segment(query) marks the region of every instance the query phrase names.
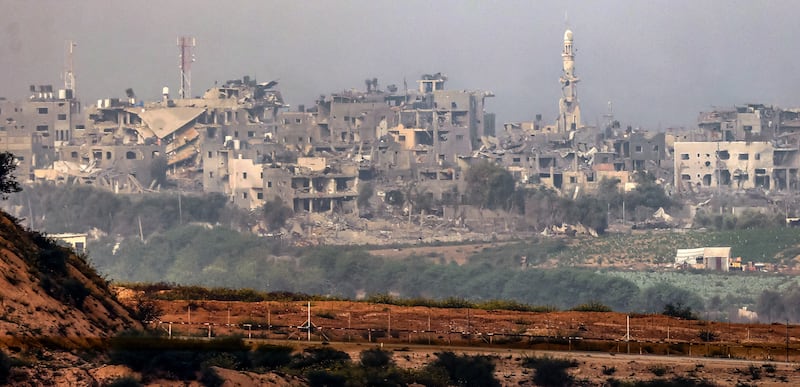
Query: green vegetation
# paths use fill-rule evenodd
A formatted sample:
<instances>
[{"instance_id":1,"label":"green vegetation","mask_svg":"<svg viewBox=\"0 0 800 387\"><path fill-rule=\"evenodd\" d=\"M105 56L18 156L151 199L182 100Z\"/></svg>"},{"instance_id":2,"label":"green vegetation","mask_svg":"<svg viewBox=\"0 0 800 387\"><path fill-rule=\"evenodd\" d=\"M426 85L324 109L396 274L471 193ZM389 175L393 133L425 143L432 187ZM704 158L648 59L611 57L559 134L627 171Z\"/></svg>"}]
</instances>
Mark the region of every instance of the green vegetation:
<instances>
[{"instance_id":1,"label":"green vegetation","mask_svg":"<svg viewBox=\"0 0 800 387\"><path fill-rule=\"evenodd\" d=\"M180 199L176 193L156 193L140 195L124 195L80 185L55 185L47 183L39 183L25 189L24 193L11 197L8 205L24 207L23 213L29 218L32 213L32 223L35 228L49 233L72 232L87 232L93 229L98 229L110 235L133 236L140 236L139 223L141 219L142 234L146 237L160 233L178 226L195 222L226 225L238 229L253 223L254 219L246 212L235 208L228 204L228 199L220 194L190 195L182 194Z\"/></svg>"},{"instance_id":2,"label":"green vegetation","mask_svg":"<svg viewBox=\"0 0 800 387\"><path fill-rule=\"evenodd\" d=\"M612 378L608 379L606 385L613 387L716 387L717 385L709 381L692 378L689 378L681 376L676 376L670 379L656 379L648 381L623 381Z\"/></svg>"},{"instance_id":3,"label":"green vegetation","mask_svg":"<svg viewBox=\"0 0 800 387\"><path fill-rule=\"evenodd\" d=\"M23 189L16 180L13 174L16 168L16 160L13 154L7 151L3 152L0 152L0 199L4 200L8 199L8 194L19 192Z\"/></svg>"},{"instance_id":4,"label":"green vegetation","mask_svg":"<svg viewBox=\"0 0 800 387\"><path fill-rule=\"evenodd\" d=\"M730 246L732 257L742 257L744 262L789 263L800 251L800 233L791 228L771 228L767 229L732 230L700 232L696 231L682 232L651 232L631 234L611 234L596 238L579 239L556 254L552 258L564 264L582 263L589 259L603 258L605 262L623 261L634 262L668 263L673 262L677 248L687 248L721 246ZM535 241L527 244L535 246Z\"/></svg>"},{"instance_id":5,"label":"green vegetation","mask_svg":"<svg viewBox=\"0 0 800 387\"><path fill-rule=\"evenodd\" d=\"M481 159L471 165L465 174L465 178L468 188L467 203L491 209L500 208L508 209L511 208L513 195L515 190L515 184L513 176L503 167L495 163Z\"/></svg>"},{"instance_id":6,"label":"green vegetation","mask_svg":"<svg viewBox=\"0 0 800 387\"><path fill-rule=\"evenodd\" d=\"M199 380L205 385L221 385L222 381L212 367L261 372L272 371L304 377L311 386L403 386L415 382L430 386L500 386L499 382L494 378L494 363L492 358L484 356L459 356L450 352L438 353L435 360L425 367L415 370L397 368L392 353L378 348L366 349L360 353L360 361L354 362L347 353L326 346L310 347L296 353L294 347L277 345L260 345L253 349L248 348L241 339L233 338L206 340L172 340L145 332L136 331L117 336L111 341L110 357L111 363L125 365L142 374L143 384L159 378L171 380ZM137 380L126 380L123 385L132 385Z\"/></svg>"},{"instance_id":7,"label":"green vegetation","mask_svg":"<svg viewBox=\"0 0 800 387\"><path fill-rule=\"evenodd\" d=\"M293 347L280 345L266 344L262 344L253 349L250 354L250 362L254 369L259 370L274 370L287 365L292 361L292 352L294 351Z\"/></svg>"},{"instance_id":8,"label":"green vegetation","mask_svg":"<svg viewBox=\"0 0 800 387\"><path fill-rule=\"evenodd\" d=\"M354 298L359 294L368 294L368 300L386 304L524 310L566 309L595 302L617 311L662 313L668 304L685 306L695 313L707 313L702 317L721 318L726 314L717 312L745 306L754 307L761 292L768 289L782 291L800 282L796 277L758 273L728 273L661 271L646 272L565 268L542 270L527 268L521 264L523 256L529 266L566 256L585 256L590 244L582 241L570 246L562 240L546 240L504 244L477 252L464 265L432 263L430 257L411 256L402 260L375 257L362 248L341 246L297 249L286 247L279 241L250 236L222 228L207 229L199 226L184 226L150 238L146 244L134 239L124 240L112 255L114 240L107 240L105 244L92 246L93 261L99 269L116 281L184 284L162 297L256 301L267 299L309 299L308 293L320 298ZM638 244L667 237L686 237L691 234L654 233L630 236L630 246L619 251L636 250ZM610 241L623 245L625 239L609 236L595 239L598 244ZM774 238L789 240L790 236L776 232ZM664 254L674 255L674 248L668 248ZM662 243L653 245L654 249L664 248ZM389 292L396 293L401 297L389 297ZM594 246L596 255L600 247Z\"/></svg>"},{"instance_id":9,"label":"green vegetation","mask_svg":"<svg viewBox=\"0 0 800 387\"><path fill-rule=\"evenodd\" d=\"M562 359L545 356L539 357L526 357L523 361L523 367L535 369L535 373L533 379L534 384L538 386L554 387L569 386L574 385L574 377L566 371L570 368L574 368L578 366L578 362L575 360Z\"/></svg>"},{"instance_id":10,"label":"green vegetation","mask_svg":"<svg viewBox=\"0 0 800 387\"><path fill-rule=\"evenodd\" d=\"M210 366L221 366L226 368L237 369L249 367L249 348L238 338L224 338L207 341L198 339L186 340L171 340L158 336L154 336L149 332L141 332L137 331L125 333L114 338L110 345L110 363L126 365L137 372L141 372L145 381L160 378L187 380L196 380L199 372L206 373Z\"/></svg>"},{"instance_id":11,"label":"green vegetation","mask_svg":"<svg viewBox=\"0 0 800 387\"><path fill-rule=\"evenodd\" d=\"M457 355L452 352L436 353L437 359L427 367L430 369L434 369L438 368L444 370L449 380L449 385L469 387L489 387L500 386L500 383L494 377L494 372L495 366L492 358L488 356L476 355L477 356L461 355Z\"/></svg>"},{"instance_id":12,"label":"green vegetation","mask_svg":"<svg viewBox=\"0 0 800 387\"><path fill-rule=\"evenodd\" d=\"M610 312L613 310L606 305L599 302L594 301L589 302L584 304L577 305L570 310L576 311L585 312Z\"/></svg>"},{"instance_id":13,"label":"green vegetation","mask_svg":"<svg viewBox=\"0 0 800 387\"><path fill-rule=\"evenodd\" d=\"M4 351L0 351L0 384L7 384L12 366L12 360Z\"/></svg>"},{"instance_id":14,"label":"green vegetation","mask_svg":"<svg viewBox=\"0 0 800 387\"><path fill-rule=\"evenodd\" d=\"M800 235L790 228L742 229L702 232L653 232L582 239L551 239L539 238L487 248L471 256L465 265L439 264L430 257L411 256L401 261L371 256L363 247L337 247L292 248L277 240L270 240L234 231L255 223L260 215L273 229L281 226L289 214L282 204L270 202L271 216L263 212L251 216L226 207L227 199L219 195L181 196L180 203L176 194L120 195L80 186L58 187L37 185L10 200L16 205L37 203L32 210L34 222L50 231L86 231L95 227L112 235L89 244L93 264L110 279L127 282L166 283L224 288L252 289L270 293L270 297L279 297L281 292L353 299L359 294L400 294L400 303L439 303L443 305L501 303L493 300L509 300L499 308L567 309L596 301L617 311L663 312L666 305L680 303L694 312L719 317L730 308L755 305L764 290L783 290L799 282L790 277L744 273L716 274L712 273L604 271L567 268L539 270L530 267L543 264L563 266L593 262L618 265L623 262L671 263L677 248L708 246L732 246L732 254L744 260L792 264L800 251ZM622 203L617 181L602 181L600 190L593 196L582 196L577 203L544 189L525 192L531 225L547 225L563 218L603 230L606 210ZM86 293L74 283L62 282L58 290L48 282L61 271L59 250L45 249L34 253L46 276L43 283L68 302L80 305ZM642 206L673 205L648 175L641 175L637 192L627 193L624 201ZM395 197L410 196L416 212L427 207L428 194L411 189L408 193L397 191ZM742 214L736 227L762 225ZM774 309L765 314L775 319L794 316ZM144 241L139 240L138 218L142 219ZM483 167L486 176L492 175L491 165ZM747 276L747 281L734 280L732 276ZM486 191L484 199L500 195ZM231 297L247 298L237 290Z\"/></svg>"},{"instance_id":15,"label":"green vegetation","mask_svg":"<svg viewBox=\"0 0 800 387\"><path fill-rule=\"evenodd\" d=\"M707 228L719 231L724 230L770 229L784 226L785 218L784 214L774 213L769 214L753 211L745 211L740 215L710 213L710 211L698 211L695 216L693 224L695 228Z\"/></svg>"},{"instance_id":16,"label":"green vegetation","mask_svg":"<svg viewBox=\"0 0 800 387\"><path fill-rule=\"evenodd\" d=\"M285 205L283 201L278 197L277 197L265 203L262 208L262 215L267 226L271 231L277 230L283 227L288 219L292 216L293 213L292 209Z\"/></svg>"},{"instance_id":17,"label":"green vegetation","mask_svg":"<svg viewBox=\"0 0 800 387\"><path fill-rule=\"evenodd\" d=\"M108 387L138 387L143 385L134 377L132 376L128 376L124 377L117 377L105 384Z\"/></svg>"},{"instance_id":18,"label":"green vegetation","mask_svg":"<svg viewBox=\"0 0 800 387\"><path fill-rule=\"evenodd\" d=\"M667 303L664 307L662 314L668 316L675 317L683 319L692 320L696 320L697 316L692 312L692 308L688 306L684 306L681 302L674 303Z\"/></svg>"}]
</instances>

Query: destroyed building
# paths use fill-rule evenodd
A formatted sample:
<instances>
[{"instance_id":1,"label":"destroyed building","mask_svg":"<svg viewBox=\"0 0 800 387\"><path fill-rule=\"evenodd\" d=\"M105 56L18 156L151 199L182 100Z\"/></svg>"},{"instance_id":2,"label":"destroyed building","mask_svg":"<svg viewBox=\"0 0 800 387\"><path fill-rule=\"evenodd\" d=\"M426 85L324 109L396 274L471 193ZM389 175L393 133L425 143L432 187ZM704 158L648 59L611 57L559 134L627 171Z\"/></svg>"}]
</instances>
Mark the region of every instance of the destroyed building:
<instances>
[{"instance_id":1,"label":"destroyed building","mask_svg":"<svg viewBox=\"0 0 800 387\"><path fill-rule=\"evenodd\" d=\"M280 110L276 115L276 124L259 141L243 141L229 134L225 137L207 134L202 150L204 191L228 194L236 204L248 208L255 208L278 196L297 211L321 212L326 211L353 212L359 178L379 178L388 189L418 182L438 200L453 190L451 183L460 177L457 166L459 156L469 156L473 150L472 144L486 133L484 99L493 95L482 91L445 90L446 76L439 74L422 76L417 91L409 90L401 92L393 84L381 91L377 79L366 80L366 91L349 90L320 97L310 109L300 105L295 111Z\"/></svg>"},{"instance_id":2,"label":"destroyed building","mask_svg":"<svg viewBox=\"0 0 800 387\"><path fill-rule=\"evenodd\" d=\"M376 78L366 79L364 90L350 89L321 96L309 104L288 109L275 81L261 83L247 76L215 85L196 98L184 92L174 99L165 86L160 101L140 102L131 88L125 91L126 98L107 98L83 108L70 88L54 91L53 86L32 86L30 98L17 102L0 99L0 147L15 153L20 166L17 173L27 180L44 180L74 184L91 184L116 191L139 192L161 189L165 178L182 190L222 193L239 207L253 210L278 197L297 212L357 212L359 185L369 180L380 196L392 190L422 196L439 206L463 204L466 191L464 176L471 163L482 158L503 165L522 186L545 186L572 198L595 190L603 179L620 180L620 189L631 189L633 172L649 171L667 188L673 184L679 193L717 189L797 190L800 165L800 111L753 104L701 113L696 128L685 130L650 131L619 124L610 108L604 126L594 127L583 123L578 96L573 32L567 29L563 39L558 116L548 122L538 113L532 122L507 123L496 136L493 114L486 112L486 101L494 95L486 90L448 90L446 74L423 74L412 89L389 84L382 87Z\"/></svg>"},{"instance_id":3,"label":"destroyed building","mask_svg":"<svg viewBox=\"0 0 800 387\"><path fill-rule=\"evenodd\" d=\"M700 140L688 141L676 139L674 145L675 185L681 192L698 192L718 190L735 191L758 189L769 191L790 192L797 191L800 167L800 137L797 111L790 109L785 110L759 104L750 104L729 109L722 109L701 113L698 119L698 127L702 134Z\"/></svg>"},{"instance_id":4,"label":"destroyed building","mask_svg":"<svg viewBox=\"0 0 800 387\"><path fill-rule=\"evenodd\" d=\"M16 175L22 182L35 180L34 169L50 166L56 158L56 146L70 139L74 129L83 127L81 104L74 97L71 90L62 89L55 91L52 85L32 86L30 88L30 95L26 100L13 101L0 97L0 149L11 152L15 155L18 165Z\"/></svg>"}]
</instances>

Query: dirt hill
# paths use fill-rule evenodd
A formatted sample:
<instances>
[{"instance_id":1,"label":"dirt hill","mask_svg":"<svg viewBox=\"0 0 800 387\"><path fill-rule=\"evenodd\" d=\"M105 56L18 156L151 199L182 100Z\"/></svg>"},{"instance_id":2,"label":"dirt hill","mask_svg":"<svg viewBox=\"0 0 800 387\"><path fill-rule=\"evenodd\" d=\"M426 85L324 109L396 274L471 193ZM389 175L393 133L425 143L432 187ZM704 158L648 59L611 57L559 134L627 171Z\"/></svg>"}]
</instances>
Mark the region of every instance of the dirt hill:
<instances>
[{"instance_id":1,"label":"dirt hill","mask_svg":"<svg viewBox=\"0 0 800 387\"><path fill-rule=\"evenodd\" d=\"M73 250L60 246L42 234L24 229L14 218L0 211L0 337L9 348L43 345L47 347L68 348L89 346L97 339L107 338L122 330L129 328L140 328L140 324L132 317L130 312L116 300L107 283L87 262L85 258L76 254Z\"/></svg>"}]
</instances>

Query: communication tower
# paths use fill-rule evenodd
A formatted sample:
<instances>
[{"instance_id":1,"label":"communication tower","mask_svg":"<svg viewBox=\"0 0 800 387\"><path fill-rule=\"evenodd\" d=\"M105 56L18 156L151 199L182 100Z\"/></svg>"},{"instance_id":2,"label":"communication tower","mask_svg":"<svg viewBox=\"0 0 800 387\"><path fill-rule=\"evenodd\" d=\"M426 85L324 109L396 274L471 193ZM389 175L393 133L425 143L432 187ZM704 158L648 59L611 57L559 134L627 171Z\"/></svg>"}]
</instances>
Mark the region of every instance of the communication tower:
<instances>
[{"instance_id":1,"label":"communication tower","mask_svg":"<svg viewBox=\"0 0 800 387\"><path fill-rule=\"evenodd\" d=\"M77 45L71 39L66 42L66 56L65 60L64 81L64 87L67 93L74 95L75 89L74 60L73 62L74 49Z\"/></svg>"},{"instance_id":2,"label":"communication tower","mask_svg":"<svg viewBox=\"0 0 800 387\"><path fill-rule=\"evenodd\" d=\"M181 79L180 83L179 96L182 100L187 97L191 98L191 65L195 60L193 52L192 54L193 49L196 45L196 41L194 37L188 36L182 36L177 38L177 44L180 50L180 62L179 66L181 74Z\"/></svg>"}]
</instances>

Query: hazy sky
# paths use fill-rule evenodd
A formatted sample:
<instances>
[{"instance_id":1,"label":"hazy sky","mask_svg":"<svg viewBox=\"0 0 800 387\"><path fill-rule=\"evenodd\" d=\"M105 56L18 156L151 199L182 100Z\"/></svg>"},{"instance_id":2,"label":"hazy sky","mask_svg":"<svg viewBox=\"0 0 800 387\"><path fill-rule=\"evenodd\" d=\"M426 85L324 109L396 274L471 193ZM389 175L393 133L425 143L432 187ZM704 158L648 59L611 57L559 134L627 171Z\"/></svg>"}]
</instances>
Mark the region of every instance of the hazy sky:
<instances>
[{"instance_id":1,"label":"hazy sky","mask_svg":"<svg viewBox=\"0 0 800 387\"><path fill-rule=\"evenodd\" d=\"M800 107L800 46L800 4L796 1L416 1L322 1L198 0L194 1L28 0L0 0L0 97L24 98L30 84L63 85L65 39L76 40L75 66L79 98L88 103L102 97L123 97L125 88L132 87L140 98L156 99L165 84L176 94L179 82L177 35L194 35L197 39L192 86L194 95L200 94L215 83L249 74L262 81L277 79L289 104L311 104L317 96L350 88L364 89L364 78L378 77L381 87L394 83L402 88L404 77L412 88L420 74L442 72L449 76L448 88L492 90L497 96L487 103L487 110L497 112L499 122L531 120L539 112L548 122L556 119L560 86L562 38L567 24L574 32L579 97L585 122L596 124L607 111L607 102L612 100L616 117L624 123L651 129L694 125L698 112L713 107L755 102L788 107Z\"/></svg>"}]
</instances>

